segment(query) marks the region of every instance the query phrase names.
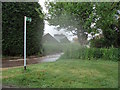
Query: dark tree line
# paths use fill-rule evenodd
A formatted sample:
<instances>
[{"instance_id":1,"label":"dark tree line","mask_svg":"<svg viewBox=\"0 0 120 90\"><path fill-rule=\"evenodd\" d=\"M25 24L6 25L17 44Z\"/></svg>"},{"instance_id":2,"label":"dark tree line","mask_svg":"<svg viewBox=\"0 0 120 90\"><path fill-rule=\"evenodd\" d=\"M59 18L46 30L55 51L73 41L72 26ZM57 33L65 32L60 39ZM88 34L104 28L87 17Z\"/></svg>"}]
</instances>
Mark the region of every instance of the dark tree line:
<instances>
[{"instance_id":1,"label":"dark tree line","mask_svg":"<svg viewBox=\"0 0 120 90\"><path fill-rule=\"evenodd\" d=\"M23 56L24 40L24 16L30 17L32 18L32 22L27 22L27 55L32 55L38 53L42 48L41 40L43 33L44 26L44 22L43 18L44 16L41 10L42 9L40 5L37 3L25 2L27 3L17 2L4 2L6 3L2 3L2 49L3 55L13 55L11 56L19 55Z\"/></svg>"}]
</instances>

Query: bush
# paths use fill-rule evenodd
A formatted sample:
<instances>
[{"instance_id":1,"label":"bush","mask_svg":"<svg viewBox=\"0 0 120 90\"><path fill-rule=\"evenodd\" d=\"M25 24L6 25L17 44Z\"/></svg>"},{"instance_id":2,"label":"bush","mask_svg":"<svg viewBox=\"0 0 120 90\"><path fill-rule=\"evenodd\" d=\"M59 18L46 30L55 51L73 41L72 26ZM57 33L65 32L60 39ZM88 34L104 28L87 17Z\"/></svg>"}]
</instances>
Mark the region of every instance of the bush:
<instances>
[{"instance_id":1,"label":"bush","mask_svg":"<svg viewBox=\"0 0 120 90\"><path fill-rule=\"evenodd\" d=\"M87 60L96 59L100 59L100 58L105 60L109 60L118 61L120 58L119 59L120 55L120 53L119 55L120 51L119 52L118 48L108 48L110 49L104 48L92 48L78 47L79 49L71 47L70 49L70 47L66 49L64 53L65 54L60 57L64 59L64 58L67 59L65 58L70 59L89 59Z\"/></svg>"}]
</instances>

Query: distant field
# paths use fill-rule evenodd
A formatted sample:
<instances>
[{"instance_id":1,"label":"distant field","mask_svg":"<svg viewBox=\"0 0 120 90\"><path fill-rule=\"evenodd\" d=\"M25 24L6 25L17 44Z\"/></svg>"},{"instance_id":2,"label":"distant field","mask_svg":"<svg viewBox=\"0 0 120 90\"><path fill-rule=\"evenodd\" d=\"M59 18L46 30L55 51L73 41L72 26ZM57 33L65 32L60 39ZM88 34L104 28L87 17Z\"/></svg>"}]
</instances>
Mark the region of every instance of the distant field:
<instances>
[{"instance_id":1,"label":"distant field","mask_svg":"<svg viewBox=\"0 0 120 90\"><path fill-rule=\"evenodd\" d=\"M21 87L38 88L60 88L117 88L118 86L118 62L99 60L89 60L71 59L62 59L64 60L59 60L55 62L45 63L31 65L27 67L27 71L25 72L24 73L23 67L8 69L3 70L3 84L6 85L13 85L17 87Z\"/></svg>"}]
</instances>

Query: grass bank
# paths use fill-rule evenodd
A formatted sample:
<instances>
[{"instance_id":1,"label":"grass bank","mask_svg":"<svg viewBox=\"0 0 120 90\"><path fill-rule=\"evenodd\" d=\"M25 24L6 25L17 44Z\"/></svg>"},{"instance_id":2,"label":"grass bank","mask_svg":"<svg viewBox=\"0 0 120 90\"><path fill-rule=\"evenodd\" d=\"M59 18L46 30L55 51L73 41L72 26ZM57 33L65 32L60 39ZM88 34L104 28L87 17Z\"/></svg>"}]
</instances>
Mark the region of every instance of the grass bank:
<instances>
[{"instance_id":1,"label":"grass bank","mask_svg":"<svg viewBox=\"0 0 120 90\"><path fill-rule=\"evenodd\" d=\"M118 86L118 62L99 60L88 60L70 59L62 59L64 60L59 60L55 62L45 63L37 64L28 66L27 69L27 71L25 73L22 67L18 68L7 69L3 70L3 76L2 81L3 79L3 84L8 85L14 85L18 87L22 87L37 88L76 88L117 88Z\"/></svg>"}]
</instances>

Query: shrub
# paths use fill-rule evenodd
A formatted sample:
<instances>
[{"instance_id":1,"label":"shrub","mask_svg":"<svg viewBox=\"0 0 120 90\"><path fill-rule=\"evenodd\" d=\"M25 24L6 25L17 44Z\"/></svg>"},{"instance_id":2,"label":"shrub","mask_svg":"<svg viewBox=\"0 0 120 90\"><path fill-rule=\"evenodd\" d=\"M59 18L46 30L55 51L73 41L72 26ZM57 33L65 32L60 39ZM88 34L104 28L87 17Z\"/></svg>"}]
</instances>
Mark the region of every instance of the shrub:
<instances>
[{"instance_id":1,"label":"shrub","mask_svg":"<svg viewBox=\"0 0 120 90\"><path fill-rule=\"evenodd\" d=\"M105 48L92 48L78 47L79 48L78 50L76 46L76 48L71 47L71 49L69 46L69 49L68 47L64 53L65 54L61 56L61 58L65 59L63 58L72 59L89 59L87 60L96 59L100 59L100 58L105 60L109 60L118 61L120 58L119 59L120 55L120 50L119 52L118 48L107 48L109 49Z\"/></svg>"}]
</instances>

